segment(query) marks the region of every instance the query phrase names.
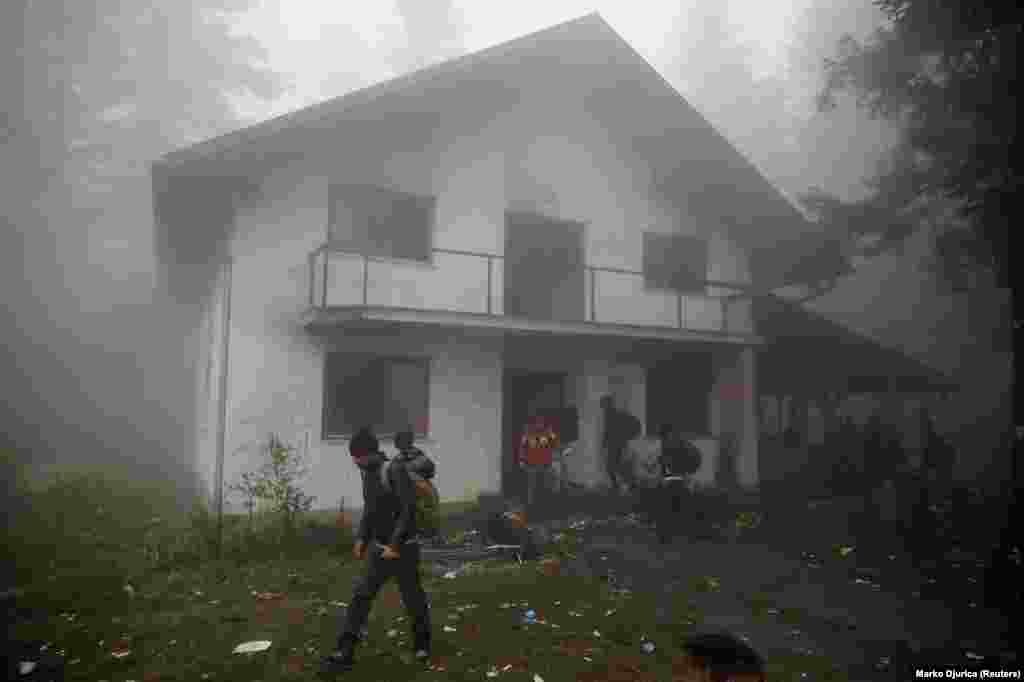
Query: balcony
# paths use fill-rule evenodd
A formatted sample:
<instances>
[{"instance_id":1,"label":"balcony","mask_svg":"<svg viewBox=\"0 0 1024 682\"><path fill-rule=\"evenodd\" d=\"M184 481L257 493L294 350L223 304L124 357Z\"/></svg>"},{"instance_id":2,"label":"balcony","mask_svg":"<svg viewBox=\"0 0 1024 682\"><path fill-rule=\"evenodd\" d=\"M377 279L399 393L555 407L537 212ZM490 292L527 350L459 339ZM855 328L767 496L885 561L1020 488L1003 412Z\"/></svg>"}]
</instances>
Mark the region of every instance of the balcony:
<instances>
[{"instance_id":1,"label":"balcony","mask_svg":"<svg viewBox=\"0 0 1024 682\"><path fill-rule=\"evenodd\" d=\"M343 252L324 244L310 255L309 305L311 318L328 311L380 310L433 312L462 319L489 320L488 326L516 327L518 323L563 323L593 332L599 328L609 332L614 329L629 335L685 338L680 332L695 332L702 336L751 338L754 332L748 287L734 283L707 280L707 293L682 293L645 289L643 272L611 268L584 266L584 293L576 319L526 318L504 314L504 258L500 255L434 248L432 262L405 261Z\"/></svg>"}]
</instances>

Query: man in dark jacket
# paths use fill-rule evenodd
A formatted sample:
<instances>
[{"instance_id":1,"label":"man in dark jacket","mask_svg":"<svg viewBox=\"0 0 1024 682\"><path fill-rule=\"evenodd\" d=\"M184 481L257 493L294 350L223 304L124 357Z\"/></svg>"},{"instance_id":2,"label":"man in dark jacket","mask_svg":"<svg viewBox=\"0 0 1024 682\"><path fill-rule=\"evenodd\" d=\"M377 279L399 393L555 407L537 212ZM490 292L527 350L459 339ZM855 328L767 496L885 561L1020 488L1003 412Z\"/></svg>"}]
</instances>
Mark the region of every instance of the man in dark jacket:
<instances>
[{"instance_id":1,"label":"man in dark jacket","mask_svg":"<svg viewBox=\"0 0 1024 682\"><path fill-rule=\"evenodd\" d=\"M683 437L673 426L667 424L658 428L661 441L661 455L660 459L662 482L658 497L658 512L656 522L656 530L659 542L664 545L670 541L676 530L691 531L693 504L689 486L689 478L699 470L702 458L699 449Z\"/></svg>"},{"instance_id":2,"label":"man in dark jacket","mask_svg":"<svg viewBox=\"0 0 1024 682\"><path fill-rule=\"evenodd\" d=\"M420 580L419 567L420 553L415 518L415 494L412 481L404 466L389 467L391 493L383 485L381 468L388 459L379 451L379 443L369 428L362 428L350 440L350 453L363 478L364 507L353 553L358 560L366 559L366 569L352 596L338 641L337 651L324 659L321 671L327 674L349 670L354 662L354 652L374 599L386 581L393 577L397 579L403 602L412 623L413 647L417 660L427 660L430 655L431 633L428 601Z\"/></svg>"}]
</instances>

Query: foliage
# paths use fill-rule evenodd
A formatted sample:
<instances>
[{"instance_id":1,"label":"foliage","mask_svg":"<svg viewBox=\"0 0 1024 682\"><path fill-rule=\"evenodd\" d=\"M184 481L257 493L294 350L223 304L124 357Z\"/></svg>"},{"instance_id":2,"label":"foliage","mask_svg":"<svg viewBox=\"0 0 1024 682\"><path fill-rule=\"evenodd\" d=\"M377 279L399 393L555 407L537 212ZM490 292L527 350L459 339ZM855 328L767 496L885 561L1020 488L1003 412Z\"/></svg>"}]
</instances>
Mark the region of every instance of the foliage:
<instances>
[{"instance_id":1,"label":"foliage","mask_svg":"<svg viewBox=\"0 0 1024 682\"><path fill-rule=\"evenodd\" d=\"M232 491L243 494L252 519L252 511L260 500L266 502L270 512L279 519L282 542L293 537L296 530L296 521L299 514L310 511L315 498L304 493L298 483L308 474L308 467L298 448L284 444L277 435L270 434L262 450L263 461L257 469L242 474L239 481L229 487Z\"/></svg>"},{"instance_id":2,"label":"foliage","mask_svg":"<svg viewBox=\"0 0 1024 682\"><path fill-rule=\"evenodd\" d=\"M941 234L937 247L938 269L954 287L963 287L968 272L979 269L991 271L1001 285L1008 283L1010 221L1016 213L1021 175L1016 135L1016 50L1021 28L1021 9L1014 3L983 5L962 0L875 0L889 21L864 44L847 35L841 40L835 57L825 61L827 79L818 101L822 111L835 107L837 93L854 92L859 103L874 115L902 123L905 134L889 168L882 168L872 182L876 193L861 205L857 232L876 234L883 241L891 241L909 229L902 216L920 202L951 200L968 224Z\"/></svg>"}]
</instances>

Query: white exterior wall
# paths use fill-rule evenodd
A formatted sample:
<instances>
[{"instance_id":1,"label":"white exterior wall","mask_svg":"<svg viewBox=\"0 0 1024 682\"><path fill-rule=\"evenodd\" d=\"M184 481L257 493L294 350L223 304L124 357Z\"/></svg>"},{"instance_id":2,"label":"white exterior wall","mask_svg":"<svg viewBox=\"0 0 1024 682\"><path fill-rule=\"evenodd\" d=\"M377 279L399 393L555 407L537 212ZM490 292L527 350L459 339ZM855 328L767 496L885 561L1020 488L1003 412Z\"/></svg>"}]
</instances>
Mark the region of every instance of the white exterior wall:
<instances>
[{"instance_id":1,"label":"white exterior wall","mask_svg":"<svg viewBox=\"0 0 1024 682\"><path fill-rule=\"evenodd\" d=\"M333 176L354 182L379 182L405 191L434 193L438 200L433 248L503 255L505 209L526 210L585 223L584 254L587 265L642 272L643 231L700 235L708 239L708 278L750 283L748 255L712 226L698 224L683 205L676 205L656 192L647 163L621 147L577 105L559 105L559 95L554 92L538 106L524 104L482 123L472 117L451 121L435 134L434 143L418 154L388 155L388 164L378 160L357 163ZM367 304L481 313L487 310L487 263L483 258L437 253L432 264L386 261L370 262L367 273ZM643 276L600 271L596 274L594 311L598 322L676 326L679 311L675 294L643 290ZM363 303L363 266L360 257L333 254L328 265L328 304L349 305ZM685 326L696 329L720 329L724 312L718 299L685 295L682 308ZM750 306L734 305L727 315L731 330L751 332ZM502 260L493 261L491 312L500 313L503 287ZM590 283L586 283L585 312L591 312Z\"/></svg>"},{"instance_id":2,"label":"white exterior wall","mask_svg":"<svg viewBox=\"0 0 1024 682\"><path fill-rule=\"evenodd\" d=\"M230 483L253 462L251 453L272 431L302 448L314 470L308 492L317 496L317 507L335 507L340 497L358 504L360 485L343 443L322 443L323 355L326 345L297 323L309 295L308 255L327 239L328 188L331 181L381 184L438 197L433 247L503 254L505 209L525 209L586 223L584 253L587 264L641 271L643 230L709 235L709 277L748 282L749 274L744 252L715 234L714 226L699 225L679 206L656 194L647 164L619 146L577 106L559 106L557 93L496 117L445 121L430 145L410 151L365 157L337 153L345 165L293 163L265 180L262 194L239 202L231 254L233 261L227 439L224 481ZM430 399L431 440L424 445L441 460L440 492L448 499L498 487L500 478L501 351L481 349L477 342L454 342L432 350ZM486 308L486 271L484 262L439 253L432 264L375 261L369 265L369 304L482 311ZM640 368L614 368L607 364L589 369L575 381L585 455L572 464L579 480L595 482L604 476L599 460L599 399L620 376L618 391L625 407L644 418L644 374ZM641 310L650 322L675 324L676 306L665 307L666 295L642 291L642 277L600 276L597 321L631 323ZM331 258L328 275L328 304L361 303L363 271L357 259ZM718 306L695 298L687 301L687 322L715 329L720 323ZM216 429L208 426L202 441L200 469L213 471ZM501 313L502 269L498 259L492 272L492 312ZM380 344L344 338L335 339L342 347L380 350ZM209 409L217 400L207 391L202 398Z\"/></svg>"},{"instance_id":3,"label":"white exterior wall","mask_svg":"<svg viewBox=\"0 0 1024 682\"><path fill-rule=\"evenodd\" d=\"M742 487L753 488L759 484L758 465L758 436L755 375L756 356L753 348L748 347L740 349L722 348L716 355L716 377L711 395L710 416L712 435L719 440L719 449L715 460L722 457L721 446L724 441L732 441L738 448L736 471L738 482Z\"/></svg>"}]
</instances>

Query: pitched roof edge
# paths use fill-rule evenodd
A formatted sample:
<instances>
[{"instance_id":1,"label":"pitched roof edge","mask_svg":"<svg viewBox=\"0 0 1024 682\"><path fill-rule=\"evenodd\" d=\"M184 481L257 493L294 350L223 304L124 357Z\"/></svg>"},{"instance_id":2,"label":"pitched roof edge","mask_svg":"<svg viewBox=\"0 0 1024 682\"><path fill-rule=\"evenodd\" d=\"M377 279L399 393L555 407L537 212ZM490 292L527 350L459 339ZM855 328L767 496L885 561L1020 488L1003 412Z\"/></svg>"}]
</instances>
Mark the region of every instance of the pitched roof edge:
<instances>
[{"instance_id":1,"label":"pitched roof edge","mask_svg":"<svg viewBox=\"0 0 1024 682\"><path fill-rule=\"evenodd\" d=\"M527 43L567 29L572 26L592 22L612 32L621 42L626 43L597 12L593 12L472 52L467 53L342 94L337 96L191 145L165 154L155 161L155 165L177 167L255 142L285 130L311 124L346 110L357 103L370 101L382 95L400 90L444 75L449 72L521 47Z\"/></svg>"}]
</instances>

